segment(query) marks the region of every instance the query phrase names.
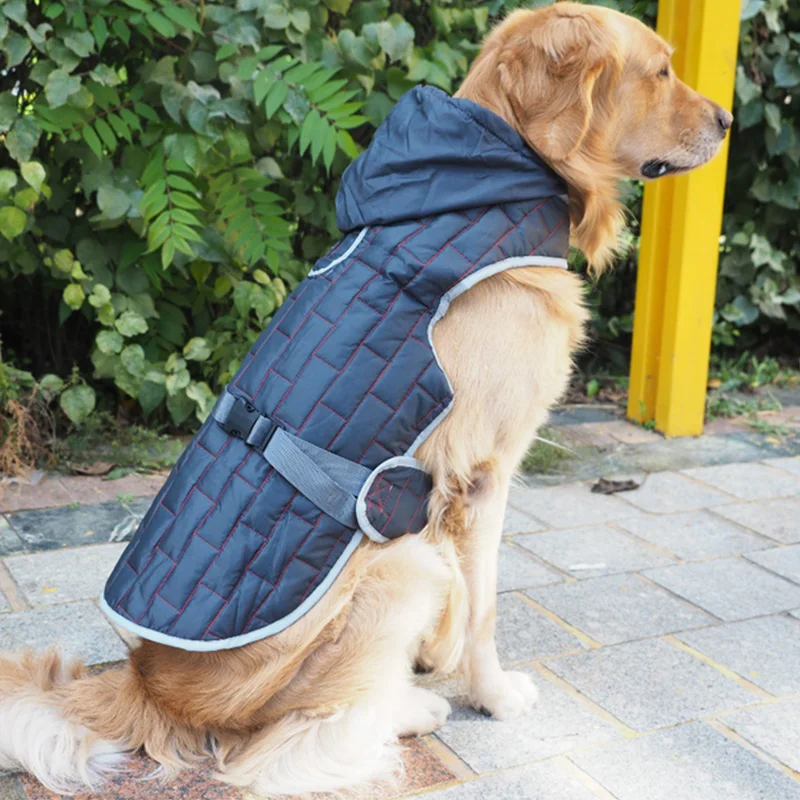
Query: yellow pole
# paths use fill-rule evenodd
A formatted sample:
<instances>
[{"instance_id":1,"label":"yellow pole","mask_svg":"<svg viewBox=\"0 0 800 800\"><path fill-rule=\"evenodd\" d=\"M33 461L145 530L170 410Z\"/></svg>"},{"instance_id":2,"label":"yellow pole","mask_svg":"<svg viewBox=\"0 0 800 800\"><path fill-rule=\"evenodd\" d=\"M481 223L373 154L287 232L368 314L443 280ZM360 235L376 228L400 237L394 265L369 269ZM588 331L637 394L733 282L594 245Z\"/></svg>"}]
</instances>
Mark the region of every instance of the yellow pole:
<instances>
[{"instance_id":1,"label":"yellow pole","mask_svg":"<svg viewBox=\"0 0 800 800\"><path fill-rule=\"evenodd\" d=\"M669 436L696 435L702 433L727 160L727 140L722 152L712 163L687 175L653 182L645 188L640 257L638 271L628 415L639 422L655 420L656 428ZM740 0L659 0L658 32L677 48L673 63L678 75L697 90L730 110L732 106L739 32Z\"/></svg>"}]
</instances>

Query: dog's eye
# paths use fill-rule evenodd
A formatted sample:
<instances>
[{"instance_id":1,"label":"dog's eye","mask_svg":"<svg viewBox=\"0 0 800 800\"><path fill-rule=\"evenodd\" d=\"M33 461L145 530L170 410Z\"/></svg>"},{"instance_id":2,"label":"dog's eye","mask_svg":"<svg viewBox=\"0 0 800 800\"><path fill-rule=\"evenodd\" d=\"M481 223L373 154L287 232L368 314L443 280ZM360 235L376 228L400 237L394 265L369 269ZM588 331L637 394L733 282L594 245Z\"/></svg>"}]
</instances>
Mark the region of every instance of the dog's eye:
<instances>
[{"instance_id":1,"label":"dog's eye","mask_svg":"<svg viewBox=\"0 0 800 800\"><path fill-rule=\"evenodd\" d=\"M667 65L659 71L658 76L664 78L668 78L670 74L670 69Z\"/></svg>"}]
</instances>

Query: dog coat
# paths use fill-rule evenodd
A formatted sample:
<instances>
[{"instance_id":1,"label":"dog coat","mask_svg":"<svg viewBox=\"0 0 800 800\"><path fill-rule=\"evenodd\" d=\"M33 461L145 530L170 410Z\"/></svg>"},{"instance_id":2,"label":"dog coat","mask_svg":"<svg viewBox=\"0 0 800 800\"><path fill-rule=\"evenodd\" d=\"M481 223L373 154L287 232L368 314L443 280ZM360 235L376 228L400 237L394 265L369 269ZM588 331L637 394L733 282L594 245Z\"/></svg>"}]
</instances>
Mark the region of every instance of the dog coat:
<instances>
[{"instance_id":1,"label":"dog coat","mask_svg":"<svg viewBox=\"0 0 800 800\"><path fill-rule=\"evenodd\" d=\"M338 226L344 235L280 307L163 486L108 581L101 605L114 622L139 636L187 650L214 650L240 646L282 631L313 607L333 582L365 535L380 544L425 527L431 479L413 455L453 404L453 390L438 361L431 333L454 298L490 275L521 266L566 267L569 227L565 184L502 119L481 106L430 87L417 87L405 95L378 129L368 149L345 170L336 201Z\"/></svg>"}]
</instances>

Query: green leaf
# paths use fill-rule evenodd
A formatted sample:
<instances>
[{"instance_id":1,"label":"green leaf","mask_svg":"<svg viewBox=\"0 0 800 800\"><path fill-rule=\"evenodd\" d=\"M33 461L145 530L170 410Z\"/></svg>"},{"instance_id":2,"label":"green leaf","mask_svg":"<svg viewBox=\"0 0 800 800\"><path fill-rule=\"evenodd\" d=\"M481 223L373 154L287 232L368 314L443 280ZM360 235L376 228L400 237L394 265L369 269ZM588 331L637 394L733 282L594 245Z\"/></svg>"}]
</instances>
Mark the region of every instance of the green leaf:
<instances>
[{"instance_id":1,"label":"green leaf","mask_svg":"<svg viewBox=\"0 0 800 800\"><path fill-rule=\"evenodd\" d=\"M45 87L45 94L51 108L56 108L65 104L69 96L78 92L81 86L80 79L59 68L54 70L49 75Z\"/></svg>"},{"instance_id":2,"label":"green leaf","mask_svg":"<svg viewBox=\"0 0 800 800\"><path fill-rule=\"evenodd\" d=\"M107 121L103 118L98 117L95 121L94 127L99 136L110 152L114 151L117 145L117 141L113 131Z\"/></svg>"},{"instance_id":3,"label":"green leaf","mask_svg":"<svg viewBox=\"0 0 800 800\"><path fill-rule=\"evenodd\" d=\"M99 188L97 195L97 202L102 214L103 218L109 220L116 220L126 215L131 206L131 200L129 195L124 191L109 185Z\"/></svg>"},{"instance_id":4,"label":"green leaf","mask_svg":"<svg viewBox=\"0 0 800 800\"><path fill-rule=\"evenodd\" d=\"M8 196L12 189L17 185L18 181L16 173L8 169L0 169L0 197Z\"/></svg>"},{"instance_id":5,"label":"green leaf","mask_svg":"<svg viewBox=\"0 0 800 800\"><path fill-rule=\"evenodd\" d=\"M174 395L186 388L189 384L191 379L188 370L183 369L178 372L167 376L166 379L166 387L169 395Z\"/></svg>"},{"instance_id":6,"label":"green leaf","mask_svg":"<svg viewBox=\"0 0 800 800\"><path fill-rule=\"evenodd\" d=\"M83 138L98 158L102 158L103 154L101 142L94 130L87 124L80 130Z\"/></svg>"},{"instance_id":7,"label":"green leaf","mask_svg":"<svg viewBox=\"0 0 800 800\"><path fill-rule=\"evenodd\" d=\"M40 163L34 161L32 162L23 162L20 166L20 171L23 178L37 193L39 193L45 180L46 176L44 168Z\"/></svg>"},{"instance_id":8,"label":"green leaf","mask_svg":"<svg viewBox=\"0 0 800 800\"><path fill-rule=\"evenodd\" d=\"M779 107L773 103L768 103L765 105L764 112L765 118L769 125L775 132L776 134L780 134L782 128L781 119L781 113Z\"/></svg>"},{"instance_id":9,"label":"green leaf","mask_svg":"<svg viewBox=\"0 0 800 800\"><path fill-rule=\"evenodd\" d=\"M324 0L325 6L332 11L342 16L346 15L351 5L352 0Z\"/></svg>"},{"instance_id":10,"label":"green leaf","mask_svg":"<svg viewBox=\"0 0 800 800\"><path fill-rule=\"evenodd\" d=\"M78 385L70 388L63 392L60 397L59 402L61 408L73 424L79 425L88 418L95 408L96 400L96 396L94 391L91 387L84 385Z\"/></svg>"},{"instance_id":11,"label":"green leaf","mask_svg":"<svg viewBox=\"0 0 800 800\"><path fill-rule=\"evenodd\" d=\"M187 29L198 33L202 33L202 29L192 13L186 8L171 4L167 4L162 9L163 14L173 22L181 29Z\"/></svg>"},{"instance_id":12,"label":"green leaf","mask_svg":"<svg viewBox=\"0 0 800 800\"><path fill-rule=\"evenodd\" d=\"M173 24L164 16L160 13L156 12L151 12L146 15L146 20L156 32L168 39L177 35L177 31Z\"/></svg>"},{"instance_id":13,"label":"green leaf","mask_svg":"<svg viewBox=\"0 0 800 800\"><path fill-rule=\"evenodd\" d=\"M751 19L761 12L765 5L764 0L745 0L742 2L741 15L741 20L746 21Z\"/></svg>"},{"instance_id":14,"label":"green leaf","mask_svg":"<svg viewBox=\"0 0 800 800\"><path fill-rule=\"evenodd\" d=\"M108 38L108 26L103 16L99 13L95 13L91 25L91 30L97 45L98 52L102 50Z\"/></svg>"},{"instance_id":15,"label":"green leaf","mask_svg":"<svg viewBox=\"0 0 800 800\"><path fill-rule=\"evenodd\" d=\"M42 391L48 401L51 400L63 390L65 383L59 376L52 374L45 374L38 382L39 389Z\"/></svg>"},{"instance_id":16,"label":"green leaf","mask_svg":"<svg viewBox=\"0 0 800 800\"><path fill-rule=\"evenodd\" d=\"M110 330L103 330L97 334L95 341L98 348L103 354L117 354L121 352L124 342L124 340L118 332Z\"/></svg>"},{"instance_id":17,"label":"green leaf","mask_svg":"<svg viewBox=\"0 0 800 800\"><path fill-rule=\"evenodd\" d=\"M291 21L289 14L282 6L275 4L268 4L261 15L265 25L268 28L279 30L287 28Z\"/></svg>"},{"instance_id":18,"label":"green leaf","mask_svg":"<svg viewBox=\"0 0 800 800\"><path fill-rule=\"evenodd\" d=\"M206 382L192 382L186 389L186 396L197 404L196 413L197 418L201 423L205 421L213 409L216 401L216 397Z\"/></svg>"},{"instance_id":19,"label":"green leaf","mask_svg":"<svg viewBox=\"0 0 800 800\"><path fill-rule=\"evenodd\" d=\"M167 408L175 425L180 425L188 419L195 410L195 402L186 396L185 392L178 393L167 398Z\"/></svg>"},{"instance_id":20,"label":"green leaf","mask_svg":"<svg viewBox=\"0 0 800 800\"><path fill-rule=\"evenodd\" d=\"M18 208L9 206L0 207L0 232L9 242L18 236L24 231L27 221L27 217L26 213Z\"/></svg>"},{"instance_id":21,"label":"green leaf","mask_svg":"<svg viewBox=\"0 0 800 800\"><path fill-rule=\"evenodd\" d=\"M93 79L104 86L111 87L119 85L122 81L117 71L105 64L98 64L92 71L90 75Z\"/></svg>"},{"instance_id":22,"label":"green leaf","mask_svg":"<svg viewBox=\"0 0 800 800\"><path fill-rule=\"evenodd\" d=\"M65 286L63 293L63 299L66 305L75 310L81 308L85 299L85 294L81 285L76 283Z\"/></svg>"},{"instance_id":23,"label":"green leaf","mask_svg":"<svg viewBox=\"0 0 800 800\"><path fill-rule=\"evenodd\" d=\"M337 132L334 127L330 126L327 131L326 138L323 150L323 160L327 170L330 171L337 147Z\"/></svg>"},{"instance_id":24,"label":"green leaf","mask_svg":"<svg viewBox=\"0 0 800 800\"><path fill-rule=\"evenodd\" d=\"M18 162L23 162L31 160L32 152L38 141L41 133L41 129L36 121L30 117L24 117L17 120L6 137L5 145L10 155Z\"/></svg>"},{"instance_id":25,"label":"green leaf","mask_svg":"<svg viewBox=\"0 0 800 800\"><path fill-rule=\"evenodd\" d=\"M337 134L337 142L341 150L352 159L358 158L359 152L357 146L348 132L340 129Z\"/></svg>"},{"instance_id":26,"label":"green leaf","mask_svg":"<svg viewBox=\"0 0 800 800\"><path fill-rule=\"evenodd\" d=\"M60 3L50 3L44 10L44 15L49 19L55 19L63 13L64 9L63 5Z\"/></svg>"},{"instance_id":27,"label":"green leaf","mask_svg":"<svg viewBox=\"0 0 800 800\"><path fill-rule=\"evenodd\" d=\"M317 126L321 118L319 113L316 109L312 109L305 118L301 127L299 146L301 156L308 149Z\"/></svg>"},{"instance_id":28,"label":"green leaf","mask_svg":"<svg viewBox=\"0 0 800 800\"><path fill-rule=\"evenodd\" d=\"M775 85L782 88L792 88L800 84L800 66L797 61L782 57L775 66L774 71Z\"/></svg>"},{"instance_id":29,"label":"green leaf","mask_svg":"<svg viewBox=\"0 0 800 800\"><path fill-rule=\"evenodd\" d=\"M126 337L132 337L147 332L148 325L145 319L139 313L128 310L123 312L115 322L115 326L118 332Z\"/></svg>"},{"instance_id":30,"label":"green leaf","mask_svg":"<svg viewBox=\"0 0 800 800\"><path fill-rule=\"evenodd\" d=\"M137 378L144 378L148 371L148 364L144 350L141 345L133 344L125 347L121 353L121 361L126 370L132 375Z\"/></svg>"},{"instance_id":31,"label":"green leaf","mask_svg":"<svg viewBox=\"0 0 800 800\"><path fill-rule=\"evenodd\" d=\"M163 245L161 252L161 260L162 268L165 269L171 264L174 257L175 249L175 239L174 238L167 238ZM167 233L169 235L168 230Z\"/></svg>"},{"instance_id":32,"label":"green leaf","mask_svg":"<svg viewBox=\"0 0 800 800\"><path fill-rule=\"evenodd\" d=\"M2 7L2 13L8 18L20 25L24 25L27 20L27 9L25 0L4 0Z\"/></svg>"},{"instance_id":33,"label":"green leaf","mask_svg":"<svg viewBox=\"0 0 800 800\"><path fill-rule=\"evenodd\" d=\"M286 83L278 82L273 85L266 98L265 111L267 118L271 118L274 114L281 106L285 101L289 91L289 87Z\"/></svg>"},{"instance_id":34,"label":"green leaf","mask_svg":"<svg viewBox=\"0 0 800 800\"><path fill-rule=\"evenodd\" d=\"M96 308L100 308L111 301L111 294L109 289L104 284L96 283L93 287L92 293L88 298L91 305Z\"/></svg>"},{"instance_id":35,"label":"green leaf","mask_svg":"<svg viewBox=\"0 0 800 800\"><path fill-rule=\"evenodd\" d=\"M17 66L23 61L31 49L31 44L30 40L15 33L12 33L5 38L2 44L2 48L7 62L5 66L9 68Z\"/></svg>"},{"instance_id":36,"label":"green leaf","mask_svg":"<svg viewBox=\"0 0 800 800\"><path fill-rule=\"evenodd\" d=\"M192 183L178 175L170 174L167 178L167 185L175 189L191 192L195 192L196 188Z\"/></svg>"},{"instance_id":37,"label":"green leaf","mask_svg":"<svg viewBox=\"0 0 800 800\"><path fill-rule=\"evenodd\" d=\"M316 163L326 143L331 128L325 118L321 117L316 124L312 134L311 147L311 151L312 163Z\"/></svg>"},{"instance_id":38,"label":"green leaf","mask_svg":"<svg viewBox=\"0 0 800 800\"><path fill-rule=\"evenodd\" d=\"M206 361L211 355L211 347L206 339L199 337L193 337L186 345L183 349L183 354L186 359L192 361Z\"/></svg>"},{"instance_id":39,"label":"green leaf","mask_svg":"<svg viewBox=\"0 0 800 800\"><path fill-rule=\"evenodd\" d=\"M10 92L4 92L0 94L0 133L4 133L10 130L18 116L17 107L17 97Z\"/></svg>"},{"instance_id":40,"label":"green leaf","mask_svg":"<svg viewBox=\"0 0 800 800\"><path fill-rule=\"evenodd\" d=\"M62 39L67 48L81 58L86 58L95 50L95 43L94 38L90 32L86 31L75 31L74 30L65 34Z\"/></svg>"}]
</instances>

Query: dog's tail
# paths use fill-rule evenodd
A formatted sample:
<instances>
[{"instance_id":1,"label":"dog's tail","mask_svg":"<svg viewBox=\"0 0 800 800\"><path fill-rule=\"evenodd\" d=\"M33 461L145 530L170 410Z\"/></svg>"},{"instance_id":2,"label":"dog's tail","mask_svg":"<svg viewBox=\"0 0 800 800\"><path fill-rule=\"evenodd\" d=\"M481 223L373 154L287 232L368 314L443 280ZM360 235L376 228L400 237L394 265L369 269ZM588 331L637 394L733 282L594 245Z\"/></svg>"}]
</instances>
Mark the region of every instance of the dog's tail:
<instances>
[{"instance_id":1,"label":"dog's tail","mask_svg":"<svg viewBox=\"0 0 800 800\"><path fill-rule=\"evenodd\" d=\"M96 789L109 774L119 771L127 752L143 747L167 769L200 758L204 743L199 734L183 729L167 718L147 696L140 680L128 663L122 668L91 675L79 662L65 662L54 648L42 654L26 652L19 656L0 656L0 769L28 771L53 792L67 795L86 788Z\"/></svg>"}]
</instances>

